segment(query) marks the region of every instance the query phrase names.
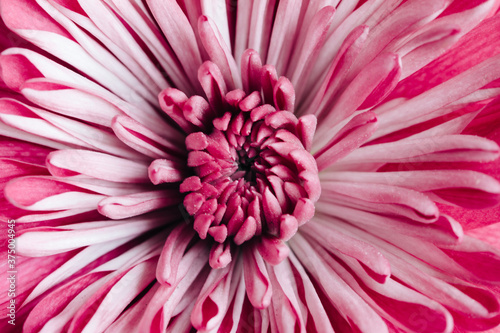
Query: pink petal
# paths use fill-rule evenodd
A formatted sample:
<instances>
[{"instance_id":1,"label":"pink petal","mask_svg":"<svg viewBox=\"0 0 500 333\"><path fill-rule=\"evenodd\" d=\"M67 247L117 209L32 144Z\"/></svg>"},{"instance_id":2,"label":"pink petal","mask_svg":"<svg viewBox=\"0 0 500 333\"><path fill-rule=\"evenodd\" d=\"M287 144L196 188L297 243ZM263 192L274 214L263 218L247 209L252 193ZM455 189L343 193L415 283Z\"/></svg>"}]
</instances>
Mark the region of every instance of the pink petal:
<instances>
[{"instance_id":1,"label":"pink petal","mask_svg":"<svg viewBox=\"0 0 500 333\"><path fill-rule=\"evenodd\" d=\"M366 230L371 229L376 230L380 235L391 234L389 233L406 235L427 241L437 245L450 245L459 243L463 237L463 231L461 225L451 217L442 214L436 221L432 223L424 224L407 219L401 216L397 217L389 217L373 213L362 211L348 207L340 206L330 203L318 203L317 208L321 211L327 213L332 216L336 216Z\"/></svg>"},{"instance_id":2,"label":"pink petal","mask_svg":"<svg viewBox=\"0 0 500 333\"><path fill-rule=\"evenodd\" d=\"M490 208L490 209L477 210L473 210L467 209L460 207L455 207L448 205L438 205L439 209L443 214L447 214L451 216L457 220L461 222L465 230L473 229L490 225L494 224L498 222L500 218L500 211L499 207Z\"/></svg>"},{"instance_id":3,"label":"pink petal","mask_svg":"<svg viewBox=\"0 0 500 333\"><path fill-rule=\"evenodd\" d=\"M293 266L298 272L299 277L295 276L300 282L298 285L302 284L304 289L304 298L303 300L309 313L307 328L311 326L310 320L312 316L314 322L313 324L315 329L320 332L326 332L333 333L334 331L331 324L324 307L317 292L304 268L297 258L291 253L289 258Z\"/></svg>"},{"instance_id":4,"label":"pink petal","mask_svg":"<svg viewBox=\"0 0 500 333\"><path fill-rule=\"evenodd\" d=\"M73 257L56 269L52 270L50 274L37 284L28 297L24 302L25 305L48 290L64 281L76 272L95 261L102 256L105 255L130 240L130 239L125 238L114 241L88 246L82 250Z\"/></svg>"},{"instance_id":5,"label":"pink petal","mask_svg":"<svg viewBox=\"0 0 500 333\"><path fill-rule=\"evenodd\" d=\"M134 329L139 330L138 325L142 316L147 305L151 300L153 296L159 288L160 284L155 283L151 288L139 301L134 304L127 310L114 322L107 328L106 332L122 332L127 329Z\"/></svg>"},{"instance_id":6,"label":"pink petal","mask_svg":"<svg viewBox=\"0 0 500 333\"><path fill-rule=\"evenodd\" d=\"M101 31L110 39L108 40L101 35L100 39L126 67L127 71L131 71L137 79L133 81L129 79L130 84L136 81L144 88L149 90L152 94L156 95L159 91L160 87L165 87L169 85L162 75L160 71L142 48L141 45L128 30L128 26L121 21L121 17L116 15L110 8L101 2L91 0L80 3L85 13L96 26ZM106 61L107 68L111 68L111 61ZM100 56L101 62L105 58Z\"/></svg>"},{"instance_id":7,"label":"pink petal","mask_svg":"<svg viewBox=\"0 0 500 333\"><path fill-rule=\"evenodd\" d=\"M147 13L146 8L143 7L139 9L134 3L125 2L117 0L112 0L113 5L116 6L116 10L120 12L120 16L125 19L130 27L140 36L147 47L154 55L164 69L168 76L174 83L174 85L183 91L194 93L194 92L183 72L182 68L176 59L174 53L162 36L159 29L155 24L151 17Z\"/></svg>"},{"instance_id":8,"label":"pink petal","mask_svg":"<svg viewBox=\"0 0 500 333\"><path fill-rule=\"evenodd\" d=\"M452 49L435 61L400 83L393 93L391 97L395 97L404 96L408 98L416 96L453 78L458 74L463 73L498 53L498 37L500 21L500 16L495 16L482 22L474 29L463 37ZM469 12L466 11L457 13L460 18L456 18L452 15L448 16L451 22L455 24L462 24L471 19L479 21L476 17ZM477 15L486 15L484 11L487 7L491 8L493 1L485 1L475 9ZM453 4L459 3L454 0Z\"/></svg>"},{"instance_id":9,"label":"pink petal","mask_svg":"<svg viewBox=\"0 0 500 333\"><path fill-rule=\"evenodd\" d=\"M388 15L382 20L377 22L378 24L373 29L364 52L357 61L356 68L352 70L356 73L361 69L365 67L373 58L387 47L396 42L402 39L410 33L418 29L434 19L441 12L445 9L450 1L442 0L437 1L433 0L411 0L405 2L395 9L383 14Z\"/></svg>"},{"instance_id":10,"label":"pink petal","mask_svg":"<svg viewBox=\"0 0 500 333\"><path fill-rule=\"evenodd\" d=\"M138 325L141 331L151 331L158 332L165 331L158 327L158 323L154 320L159 311L164 311L166 317L163 325L168 325L169 318L175 309L171 308L176 306L187 289L191 286L196 291L202 288L197 285L201 282L197 278L204 267L206 267L207 257L207 249L204 243L198 242L185 253L179 264L177 275L174 285L164 285L159 287L141 315ZM202 278L206 275L203 273ZM155 326L157 327L155 331Z\"/></svg>"},{"instance_id":11,"label":"pink petal","mask_svg":"<svg viewBox=\"0 0 500 333\"><path fill-rule=\"evenodd\" d=\"M269 49L266 63L275 66L279 73L285 73L287 64L290 56L293 43L289 42L295 39L297 24L300 13L300 2L297 0L279 2L273 25L271 37L269 44Z\"/></svg>"},{"instance_id":12,"label":"pink petal","mask_svg":"<svg viewBox=\"0 0 500 333\"><path fill-rule=\"evenodd\" d=\"M47 80L41 79L26 80L20 89L24 96L34 103L63 115L69 116L109 127L114 116L123 113L119 109L98 97L62 84L53 83Z\"/></svg>"},{"instance_id":13,"label":"pink petal","mask_svg":"<svg viewBox=\"0 0 500 333\"><path fill-rule=\"evenodd\" d=\"M69 225L62 227L46 228L36 228L30 229L18 236L18 249L21 254L38 257L43 256L70 251L81 247L115 240L141 234L165 224L165 220L158 218L138 218L120 222L112 222L108 221L98 222L91 222L84 224Z\"/></svg>"},{"instance_id":14,"label":"pink petal","mask_svg":"<svg viewBox=\"0 0 500 333\"><path fill-rule=\"evenodd\" d=\"M473 136L459 135L446 135L438 137L402 140L397 142L363 147L355 151L341 161L336 164L334 168L343 168L347 165L365 164L376 163L409 162L415 163L430 162L468 162L479 161L484 162L491 161L497 158L498 152L498 148L497 144L489 140Z\"/></svg>"},{"instance_id":15,"label":"pink petal","mask_svg":"<svg viewBox=\"0 0 500 333\"><path fill-rule=\"evenodd\" d=\"M172 285L177 281L177 273L180 262L188 245L192 238L193 232L184 226L181 225L172 230L167 239L161 253L156 270L156 275L158 280L161 284Z\"/></svg>"},{"instance_id":16,"label":"pink petal","mask_svg":"<svg viewBox=\"0 0 500 333\"><path fill-rule=\"evenodd\" d=\"M399 78L401 69L401 64L398 56L390 53L385 53L376 58L369 64L355 77L342 94L338 98L334 106L320 123L325 125L320 127L319 125L317 135L323 135L329 128L328 124L335 124L349 117L356 109L361 108L369 107L380 101L393 89Z\"/></svg>"},{"instance_id":17,"label":"pink petal","mask_svg":"<svg viewBox=\"0 0 500 333\"><path fill-rule=\"evenodd\" d=\"M247 319L246 321L244 315L248 313L249 309L245 309L244 306L249 304L246 298L245 285L243 278L240 277L239 279L235 277L232 281L230 295L234 295L232 302L229 307L225 317L219 328L222 331L234 333L239 329L244 329L243 327L248 327Z\"/></svg>"},{"instance_id":18,"label":"pink petal","mask_svg":"<svg viewBox=\"0 0 500 333\"><path fill-rule=\"evenodd\" d=\"M422 192L432 193L444 200L473 209L479 209L488 206L497 202L497 197L500 192L500 186L495 179L478 172L462 170L424 170L420 171L390 172L373 173L355 172L345 172L331 173L322 179L349 181L359 183L388 184L407 188Z\"/></svg>"},{"instance_id":19,"label":"pink petal","mask_svg":"<svg viewBox=\"0 0 500 333\"><path fill-rule=\"evenodd\" d=\"M163 191L144 192L118 197L109 197L102 200L98 203L98 211L103 215L111 219L122 219L140 215L156 210L176 205L178 205L182 200L177 191L167 190Z\"/></svg>"},{"instance_id":20,"label":"pink petal","mask_svg":"<svg viewBox=\"0 0 500 333\"><path fill-rule=\"evenodd\" d=\"M373 138L377 138L387 134L410 126L433 117L433 113L452 102L456 101L466 96L500 77L500 71L496 65L500 56L498 55L488 59L477 65L432 88L396 107L384 112L378 116L381 125L379 130Z\"/></svg>"},{"instance_id":21,"label":"pink petal","mask_svg":"<svg viewBox=\"0 0 500 333\"><path fill-rule=\"evenodd\" d=\"M132 85L128 85L123 79L117 76L97 61L78 43L62 29L36 5L29 6L25 4L30 10L24 12L25 14L24 21L20 21L11 15L8 15L7 25L31 42L62 60L68 63L97 81L122 98L145 108L150 108L145 99L138 93L137 93ZM7 0L4 6L2 11L15 11L17 7ZM155 100L154 95L144 96L153 102ZM143 85L136 85L136 88ZM32 25L33 21L37 23Z\"/></svg>"},{"instance_id":22,"label":"pink petal","mask_svg":"<svg viewBox=\"0 0 500 333\"><path fill-rule=\"evenodd\" d=\"M470 271L478 277L485 280L492 281L497 281L500 279L500 275L496 267L498 266L500 258L500 253L497 248L492 247L487 244L469 236L465 236L464 241L459 244L453 245L442 250L446 253L458 263L465 268Z\"/></svg>"},{"instance_id":23,"label":"pink petal","mask_svg":"<svg viewBox=\"0 0 500 333\"><path fill-rule=\"evenodd\" d=\"M218 66L210 61L206 61L199 67L198 72L198 78L201 85L205 93L212 108L219 116L221 111L225 109L226 103L225 96L228 90L222 73Z\"/></svg>"},{"instance_id":24,"label":"pink petal","mask_svg":"<svg viewBox=\"0 0 500 333\"><path fill-rule=\"evenodd\" d=\"M386 325L376 312L355 293L324 261L319 255L311 246L300 234L296 234L295 237L290 240L290 244L295 254L310 274L320 282L323 290L326 294L331 302L340 313L351 325L355 325L360 331L365 331L388 332Z\"/></svg>"},{"instance_id":25,"label":"pink petal","mask_svg":"<svg viewBox=\"0 0 500 333\"><path fill-rule=\"evenodd\" d=\"M287 245L281 240L273 237L263 236L261 239L260 243L258 243L257 248L260 254L265 261L272 265L276 265L283 261L287 257L289 253L289 249Z\"/></svg>"},{"instance_id":26,"label":"pink petal","mask_svg":"<svg viewBox=\"0 0 500 333\"><path fill-rule=\"evenodd\" d=\"M292 55L291 64L286 75L291 78L291 82L299 94L303 92L304 83L306 83L312 68L324 42L335 12L335 8L330 6L325 6L316 12L309 22L304 19L303 26L306 22L310 24L307 28L304 26L301 30L300 35L297 41L297 45L303 45L300 52L297 52Z\"/></svg>"},{"instance_id":27,"label":"pink petal","mask_svg":"<svg viewBox=\"0 0 500 333\"><path fill-rule=\"evenodd\" d=\"M448 25L438 25L433 29L427 29L408 42L397 51L402 57L403 68L402 69L401 79L403 79L414 73L426 65L439 56L446 50L457 42L461 35L459 27L453 24Z\"/></svg>"},{"instance_id":28,"label":"pink petal","mask_svg":"<svg viewBox=\"0 0 500 333\"><path fill-rule=\"evenodd\" d=\"M376 130L378 125L376 115L369 111L358 115L353 118L338 132L332 137L330 141L321 148L314 156L318 165L318 170L323 170L362 145L362 144L366 142Z\"/></svg>"},{"instance_id":29,"label":"pink petal","mask_svg":"<svg viewBox=\"0 0 500 333\"><path fill-rule=\"evenodd\" d=\"M40 177L24 177L14 179L8 183L4 190L5 196L10 202L16 206L26 210L39 211L47 211L71 209L94 208L98 201L102 200L104 196L84 190L78 187L55 180L50 177L38 176Z\"/></svg>"},{"instance_id":30,"label":"pink petal","mask_svg":"<svg viewBox=\"0 0 500 333\"><path fill-rule=\"evenodd\" d=\"M152 162L148 169L149 178L153 184L157 185L158 184L165 183L178 182L185 178L185 172L179 164L172 162L168 160L160 159Z\"/></svg>"},{"instance_id":31,"label":"pink petal","mask_svg":"<svg viewBox=\"0 0 500 333\"><path fill-rule=\"evenodd\" d=\"M136 265L118 279L108 282L109 287L105 286L98 291L90 300L86 302L75 315L71 323L70 330L74 332L89 331L101 331L108 327L122 312L127 306L131 302L154 280L155 258ZM103 298L101 302L98 301Z\"/></svg>"},{"instance_id":32,"label":"pink petal","mask_svg":"<svg viewBox=\"0 0 500 333\"><path fill-rule=\"evenodd\" d=\"M231 54L230 44L226 44L215 23L211 18L204 16L200 16L198 23L198 27L200 34L200 38L212 61L218 66L221 71L229 90L233 90L236 88L242 88L241 78L235 61Z\"/></svg>"},{"instance_id":33,"label":"pink petal","mask_svg":"<svg viewBox=\"0 0 500 333\"><path fill-rule=\"evenodd\" d=\"M201 66L202 61L194 33L185 15L182 11L177 2L170 0L166 1L148 0L147 2L152 12L160 26L170 45L177 56L193 87L198 87L198 83L196 79L197 70Z\"/></svg>"},{"instance_id":34,"label":"pink petal","mask_svg":"<svg viewBox=\"0 0 500 333\"><path fill-rule=\"evenodd\" d=\"M368 26L359 26L352 30L348 36L343 41L342 45L329 65L326 76L315 94L310 94L308 101L311 103L307 109L307 113L316 115L318 117L322 113L329 109L333 98L337 96L345 88L341 88L344 80L345 80L351 66L361 50L367 38L369 30Z\"/></svg>"},{"instance_id":35,"label":"pink petal","mask_svg":"<svg viewBox=\"0 0 500 333\"><path fill-rule=\"evenodd\" d=\"M383 205L387 204L397 206L402 206L407 210L414 211L418 217L420 217L422 222L427 223L434 222L440 214L435 204L426 195L416 191L406 189L402 187L397 187L388 185L374 184L365 184L336 182L328 184L333 185L327 191L331 193L341 194L346 198L353 198L370 203L375 203ZM323 197L328 200L326 195Z\"/></svg>"},{"instance_id":36,"label":"pink petal","mask_svg":"<svg viewBox=\"0 0 500 333\"><path fill-rule=\"evenodd\" d=\"M28 332L38 332L50 321L54 322L53 318L63 310L71 300L78 299L78 295L87 288L93 285L108 274L105 272L96 272L71 281L71 288L69 288L65 285L62 285L49 295L42 300L30 313L26 321L24 329ZM97 289L97 285L92 288ZM65 322L60 325L63 326Z\"/></svg>"},{"instance_id":37,"label":"pink petal","mask_svg":"<svg viewBox=\"0 0 500 333\"><path fill-rule=\"evenodd\" d=\"M234 47L234 58L238 60L240 59L244 62L244 59L248 57L249 52L252 52L258 55L257 51L248 48L248 42L249 34L251 15L254 1L248 1L238 4L236 11L236 20L235 29L239 33L235 34ZM245 91L249 93L245 80L245 76L246 66L242 65L243 86Z\"/></svg>"},{"instance_id":38,"label":"pink petal","mask_svg":"<svg viewBox=\"0 0 500 333\"><path fill-rule=\"evenodd\" d=\"M266 308L271 303L272 289L267 269L262 258L255 248L253 246L243 250L244 271L245 283L247 296L254 307L260 309Z\"/></svg>"},{"instance_id":39,"label":"pink petal","mask_svg":"<svg viewBox=\"0 0 500 333\"><path fill-rule=\"evenodd\" d=\"M7 99L1 99L0 102L1 107L0 118L4 124L15 130L24 132L31 136L35 135L41 137L40 144L45 144L44 140L50 142L49 146L55 146L58 148L79 146L90 149L98 150L111 153L129 158L138 158L140 155L133 153L128 149L114 136L105 131L69 118L53 114L49 112L23 104L15 100ZM38 143L35 139L34 142Z\"/></svg>"},{"instance_id":40,"label":"pink petal","mask_svg":"<svg viewBox=\"0 0 500 333\"><path fill-rule=\"evenodd\" d=\"M241 70L242 74L243 88L245 92L249 93L253 91L260 91L262 62L259 55L255 50L247 49L243 54L241 58Z\"/></svg>"},{"instance_id":41,"label":"pink petal","mask_svg":"<svg viewBox=\"0 0 500 333\"><path fill-rule=\"evenodd\" d=\"M248 43L248 48L256 50L261 55L264 60L267 55L269 42L271 37L271 33L274 17L272 7L276 4L272 2L256 0L253 5L249 30Z\"/></svg>"},{"instance_id":42,"label":"pink petal","mask_svg":"<svg viewBox=\"0 0 500 333\"><path fill-rule=\"evenodd\" d=\"M183 149L179 147L179 142L176 140L179 135L173 135L167 140L158 135L136 121L126 116L118 116L113 119L111 127L116 135L121 141L142 154L156 159L160 158L179 159L177 155L184 155L185 153Z\"/></svg>"},{"instance_id":43,"label":"pink petal","mask_svg":"<svg viewBox=\"0 0 500 333\"><path fill-rule=\"evenodd\" d=\"M314 219L300 230L309 235L320 242L328 249L334 249L346 255L355 259L361 263L370 276L380 283L384 283L389 278L391 274L389 261L380 253L377 248L355 238L347 235L330 227L326 228L321 224L314 223Z\"/></svg>"},{"instance_id":44,"label":"pink petal","mask_svg":"<svg viewBox=\"0 0 500 333\"><path fill-rule=\"evenodd\" d=\"M278 331L289 332L298 330L304 333L305 329L304 316L301 312L301 307L299 306L297 296L293 287L296 284L291 267L288 261L286 260L270 269L270 274L274 295L271 305L268 309L272 319L275 323L276 327Z\"/></svg>"},{"instance_id":45,"label":"pink petal","mask_svg":"<svg viewBox=\"0 0 500 333\"><path fill-rule=\"evenodd\" d=\"M195 304L193 311L191 315L191 320L194 327L199 330L212 330L220 325L229 305L229 296L230 288L234 267L234 260L231 265L215 270L211 270Z\"/></svg>"},{"instance_id":46,"label":"pink petal","mask_svg":"<svg viewBox=\"0 0 500 333\"><path fill-rule=\"evenodd\" d=\"M135 183L144 183L149 182L147 169L147 165L138 162L132 161L106 154L83 150L60 150L50 154L47 159L47 164L50 172L56 176L66 176L69 171L72 175L79 174L97 178L116 182Z\"/></svg>"}]
</instances>

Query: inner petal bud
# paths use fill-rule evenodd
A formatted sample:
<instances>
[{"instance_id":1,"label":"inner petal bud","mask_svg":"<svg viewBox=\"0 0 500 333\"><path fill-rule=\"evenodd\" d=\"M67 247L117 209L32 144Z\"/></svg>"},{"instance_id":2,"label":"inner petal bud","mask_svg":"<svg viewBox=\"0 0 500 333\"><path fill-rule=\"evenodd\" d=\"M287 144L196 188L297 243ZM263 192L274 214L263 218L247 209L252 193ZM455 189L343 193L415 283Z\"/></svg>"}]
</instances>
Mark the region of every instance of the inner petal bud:
<instances>
[{"instance_id":1,"label":"inner petal bud","mask_svg":"<svg viewBox=\"0 0 500 333\"><path fill-rule=\"evenodd\" d=\"M298 120L293 113L287 110L279 111L274 105L263 104L259 94L255 92L247 95L241 90L230 91L225 97L229 105L222 116L213 119L211 130L204 132L195 132L188 135L185 142L189 154L187 163L194 171L194 175L184 180L180 186L180 191L186 194L184 201L185 210L194 218L193 227L202 239L211 237L220 244L229 240L239 245L257 236L286 241L295 234L299 226L308 221L314 215L314 204L318 199L321 191L316 163L314 159L305 147L313 133L303 134L304 123L310 123L309 115Z\"/></svg>"},{"instance_id":2,"label":"inner petal bud","mask_svg":"<svg viewBox=\"0 0 500 333\"><path fill-rule=\"evenodd\" d=\"M238 89L228 92L221 72L215 64L207 61L199 69L198 77L206 97L194 96L188 97L179 90L172 88L165 89L159 96L161 108L186 134L185 146L188 153L187 164L193 175L183 180L178 189L184 196L183 202L185 210L193 219L193 228L202 239L210 239L214 241L210 255L210 265L214 268L223 267L230 262L234 246L250 241L268 263L274 265L282 261L288 255L288 248L285 242L295 234L300 226L310 220L314 214L314 205L321 193L317 164L313 156L309 153L316 127L316 119L312 114L298 118L294 115L295 93L292 85L287 78L277 76L275 67L268 65L262 66L255 51L247 50L242 58L242 73L244 90ZM181 171L173 167L163 172L164 177L155 177L166 182L177 182L171 173ZM152 164L164 164L169 161L161 160ZM150 167L150 173L154 175L155 168Z\"/></svg>"}]
</instances>

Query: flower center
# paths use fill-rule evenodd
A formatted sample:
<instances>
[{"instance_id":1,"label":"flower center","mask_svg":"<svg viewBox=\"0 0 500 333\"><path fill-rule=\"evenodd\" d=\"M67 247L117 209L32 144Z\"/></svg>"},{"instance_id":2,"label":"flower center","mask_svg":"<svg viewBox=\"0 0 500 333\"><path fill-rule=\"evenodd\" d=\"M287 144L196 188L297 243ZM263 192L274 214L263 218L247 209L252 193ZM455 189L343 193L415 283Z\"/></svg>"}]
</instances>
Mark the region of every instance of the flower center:
<instances>
[{"instance_id":1,"label":"flower center","mask_svg":"<svg viewBox=\"0 0 500 333\"><path fill-rule=\"evenodd\" d=\"M307 150L315 130L310 117L296 118L293 113L262 102L260 93L256 92L247 95L241 90L234 90L226 94L225 113L220 117L213 119L211 130L190 133L185 141L188 152L188 166L193 168L195 175L184 180L180 186L180 191L186 194L184 201L185 210L194 218L193 227L203 240L209 235L217 242L222 243L229 239L239 245L257 236L264 236L286 241L295 234L299 226L308 221L314 213L314 203L319 197L321 191L318 176L318 171L315 160Z\"/></svg>"},{"instance_id":2,"label":"flower center","mask_svg":"<svg viewBox=\"0 0 500 333\"><path fill-rule=\"evenodd\" d=\"M316 127L316 118L312 114L297 118L294 114L295 93L291 82L285 77L278 77L275 67L268 65L263 65L257 52L249 48L242 56L240 77L233 70L237 65L227 67L222 63L223 68L208 60L199 67L198 80L206 98L196 95L189 97L177 88L167 88L159 94L160 107L186 135L187 165L191 170L186 170L182 161L175 158L155 160L149 168L150 178L154 184L180 182L179 191L184 195L183 204L186 212L192 217L193 227L201 239L213 239L209 262L212 268L225 267L238 250L237 246L247 242L246 249L257 249L265 261L274 265L282 261L288 254L288 246L284 243L295 234L300 226L312 218L315 210L314 205L321 193L317 164L313 156L309 153Z\"/></svg>"}]
</instances>

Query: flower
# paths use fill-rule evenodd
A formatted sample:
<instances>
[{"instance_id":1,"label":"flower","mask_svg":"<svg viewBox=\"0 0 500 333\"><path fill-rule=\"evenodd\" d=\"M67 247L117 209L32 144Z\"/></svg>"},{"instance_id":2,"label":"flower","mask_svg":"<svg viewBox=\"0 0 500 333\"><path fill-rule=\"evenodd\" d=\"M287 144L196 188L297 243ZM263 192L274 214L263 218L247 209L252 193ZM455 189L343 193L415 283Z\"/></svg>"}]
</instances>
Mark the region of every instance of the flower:
<instances>
[{"instance_id":1,"label":"flower","mask_svg":"<svg viewBox=\"0 0 500 333\"><path fill-rule=\"evenodd\" d=\"M489 0L247 1L1 0L2 32L0 122L1 217L4 223L2 251L13 250L14 259L1 263L10 275L1 282L12 293L1 293L2 331L45 332L269 332L455 332L488 330L499 324L500 249L471 236L482 232L470 230L497 222L500 187L498 170L500 105L500 0Z\"/></svg>"}]
</instances>

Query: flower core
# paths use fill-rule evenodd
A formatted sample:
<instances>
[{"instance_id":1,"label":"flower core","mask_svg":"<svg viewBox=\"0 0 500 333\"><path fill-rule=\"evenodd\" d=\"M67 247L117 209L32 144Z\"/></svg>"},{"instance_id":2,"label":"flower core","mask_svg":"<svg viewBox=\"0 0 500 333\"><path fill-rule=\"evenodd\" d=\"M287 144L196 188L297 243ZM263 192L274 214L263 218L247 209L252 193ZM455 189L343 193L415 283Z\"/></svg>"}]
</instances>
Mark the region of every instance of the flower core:
<instances>
[{"instance_id":1,"label":"flower core","mask_svg":"<svg viewBox=\"0 0 500 333\"><path fill-rule=\"evenodd\" d=\"M187 165L192 173L181 178L177 175L170 181L180 181L179 191L184 195L184 208L193 220L193 228L202 239L212 238L221 249L229 249L231 244L239 245L256 238L261 252L268 262L277 263L286 257L287 249L283 243L291 238L300 226L310 220L314 214L314 204L319 198L321 191L316 161L309 152L316 127L316 118L312 114L297 118L293 113L295 94L292 84L286 77L277 78L274 66L254 66L245 76L253 79L248 81L244 89L237 88L227 91L221 72L215 63L207 62L200 68L198 78L207 98L196 95L189 98L180 90L168 88L159 95L163 110L186 132L185 145L187 152Z\"/></svg>"},{"instance_id":2,"label":"flower core","mask_svg":"<svg viewBox=\"0 0 500 333\"><path fill-rule=\"evenodd\" d=\"M316 164L312 156L307 152L301 139L301 122L289 111L279 111L269 104L262 105L258 93L253 93L247 96L240 90L233 90L226 97L230 111L226 111L223 116L213 120L213 130L208 134L201 132L192 133L186 139L186 146L189 152L188 165L194 169L196 175L185 179L180 186L180 191L187 194L184 200L184 205L188 213L194 217L194 228L203 240L209 233L217 242L222 243L230 236L234 236L234 242L239 245L255 236L265 234L274 236L280 239L287 240L295 233L299 225L306 222L303 217L304 211L313 209L313 204L318 198L320 192Z\"/></svg>"}]
</instances>

